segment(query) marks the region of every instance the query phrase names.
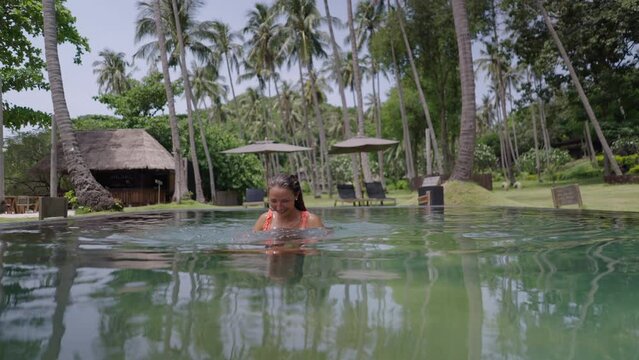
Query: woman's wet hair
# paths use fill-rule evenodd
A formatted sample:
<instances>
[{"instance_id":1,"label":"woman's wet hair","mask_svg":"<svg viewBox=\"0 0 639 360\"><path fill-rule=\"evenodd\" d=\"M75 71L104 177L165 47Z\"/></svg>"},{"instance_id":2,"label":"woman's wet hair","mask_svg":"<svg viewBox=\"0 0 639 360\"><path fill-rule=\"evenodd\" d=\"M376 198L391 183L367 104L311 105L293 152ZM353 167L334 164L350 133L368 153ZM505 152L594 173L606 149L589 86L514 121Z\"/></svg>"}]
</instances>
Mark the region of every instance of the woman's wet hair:
<instances>
[{"instance_id":1,"label":"woman's wet hair","mask_svg":"<svg viewBox=\"0 0 639 360\"><path fill-rule=\"evenodd\" d=\"M279 174L270 178L268 182L268 190L274 187L278 187L291 190L296 198L294 204L296 209L300 211L305 211L307 210L304 203L302 191L300 183L296 175Z\"/></svg>"}]
</instances>

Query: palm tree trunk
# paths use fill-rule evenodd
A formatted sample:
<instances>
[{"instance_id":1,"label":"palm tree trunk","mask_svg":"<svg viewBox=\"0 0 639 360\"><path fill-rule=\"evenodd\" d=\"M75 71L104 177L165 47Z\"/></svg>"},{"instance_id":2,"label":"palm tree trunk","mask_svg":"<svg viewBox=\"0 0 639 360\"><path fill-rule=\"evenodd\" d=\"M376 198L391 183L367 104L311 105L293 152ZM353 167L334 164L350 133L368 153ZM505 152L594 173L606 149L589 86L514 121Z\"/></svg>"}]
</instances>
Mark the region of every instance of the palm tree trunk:
<instances>
[{"instance_id":1,"label":"palm tree trunk","mask_svg":"<svg viewBox=\"0 0 639 360\"><path fill-rule=\"evenodd\" d=\"M173 89L171 85L165 37L162 26L160 0L154 0L154 19L160 52L160 56L163 74L163 81L168 105L172 142L172 150L175 166L175 179L173 201L177 202L181 202L182 196L182 191L185 184L185 179L183 175L179 133L175 108Z\"/></svg>"},{"instance_id":2,"label":"palm tree trunk","mask_svg":"<svg viewBox=\"0 0 639 360\"><path fill-rule=\"evenodd\" d=\"M360 72L358 60L358 55L353 21L352 0L347 0L348 18L348 23L352 54L353 75L355 90L357 97L358 132L358 136L364 136L364 120L363 101ZM367 153L361 153L362 169L364 176L364 182L372 182L373 178L371 172Z\"/></svg>"},{"instance_id":3,"label":"palm tree trunk","mask_svg":"<svg viewBox=\"0 0 639 360\"><path fill-rule=\"evenodd\" d=\"M537 0L537 4L543 16L546 25L553 39L556 44L568 70L587 114L594 128L606 156L609 160L613 171L616 175L622 175L621 170L606 140L599 123L596 117L583 88L569 58L567 53L558 35L553 26L548 14L543 5L542 0Z\"/></svg>"},{"instance_id":4,"label":"palm tree trunk","mask_svg":"<svg viewBox=\"0 0 639 360\"><path fill-rule=\"evenodd\" d=\"M42 0L44 24L45 52L47 68L55 117L59 131L68 171L80 205L86 206L98 211L112 208L114 204L113 196L97 182L90 171L79 148L72 126L66 102L58 54L58 48L57 25L55 9L55 0Z\"/></svg>"},{"instance_id":5,"label":"palm tree trunk","mask_svg":"<svg viewBox=\"0 0 639 360\"><path fill-rule=\"evenodd\" d=\"M54 118L52 115L51 124L51 146L50 169L50 197L57 197L58 183L58 173L57 164L58 160L57 155L57 129Z\"/></svg>"},{"instance_id":6,"label":"palm tree trunk","mask_svg":"<svg viewBox=\"0 0 639 360\"><path fill-rule=\"evenodd\" d=\"M328 152L327 143L324 124L320 109L320 107L316 89L316 80L312 70L312 63L310 60L307 65L307 69L311 83L311 92L312 98L316 119L318 125L320 138L320 161L322 174L324 174L327 182L329 197L332 197L332 178L328 164Z\"/></svg>"},{"instance_id":7,"label":"palm tree trunk","mask_svg":"<svg viewBox=\"0 0 639 360\"><path fill-rule=\"evenodd\" d=\"M587 145L589 150L589 154L590 160L593 165L597 164L595 152L594 148L590 131L590 127L587 121L584 124L584 126L586 134Z\"/></svg>"},{"instance_id":8,"label":"palm tree trunk","mask_svg":"<svg viewBox=\"0 0 639 360\"><path fill-rule=\"evenodd\" d=\"M4 159L4 113L3 90L3 79L0 73L0 205L4 204L5 198L5 182ZM5 209L0 209L0 213L3 213Z\"/></svg>"},{"instance_id":9,"label":"palm tree trunk","mask_svg":"<svg viewBox=\"0 0 639 360\"><path fill-rule=\"evenodd\" d=\"M229 78L229 83L230 85L233 98L234 105L236 113L236 118L239 118L240 115L238 105L236 98L236 95L234 89L233 80L230 65L230 63L228 59L228 55L226 52L224 55L227 69L227 71ZM240 137L242 138L244 137L244 133L243 128L244 127L240 126Z\"/></svg>"},{"instance_id":10,"label":"palm tree trunk","mask_svg":"<svg viewBox=\"0 0 639 360\"><path fill-rule=\"evenodd\" d=\"M179 60L185 91L187 110L187 114L189 141L191 159L193 166L196 197L196 201L203 203L205 202L200 171L199 162L197 155L195 143L195 133L194 129L192 104L193 96L186 63L186 56L178 8L177 4L177 0L172 0L173 15L175 19L177 36L177 40L179 48Z\"/></svg>"},{"instance_id":11,"label":"palm tree trunk","mask_svg":"<svg viewBox=\"0 0 639 360\"><path fill-rule=\"evenodd\" d=\"M335 68L333 70L338 83L340 97L342 109L342 118L345 136L346 139L351 138L352 135L345 92L345 82L340 71L341 67L341 56L335 38L328 2L328 0L324 0L324 2L329 30L333 50L334 64ZM358 198L362 198L362 190L359 175L359 170L360 168L357 156L354 153L351 157L351 166L355 191Z\"/></svg>"},{"instance_id":12,"label":"palm tree trunk","mask_svg":"<svg viewBox=\"0 0 639 360\"><path fill-rule=\"evenodd\" d=\"M379 78L377 77L376 64L375 60L371 56L371 66L373 70L371 80L372 84L374 107L375 122L376 130L376 137L382 138L381 113L381 107L379 104L378 92L376 88L376 78L379 82ZM385 189L385 182L383 162L384 162L383 151L377 151L378 161L378 168L380 181Z\"/></svg>"},{"instance_id":13,"label":"palm tree trunk","mask_svg":"<svg viewBox=\"0 0 639 360\"><path fill-rule=\"evenodd\" d=\"M397 62L394 44L391 43L391 51L395 75L396 83L400 105L400 112L402 125L405 155L406 169L406 176L410 182L415 176L414 167L412 163L413 161L411 144L407 118L404 103L403 87L401 83L401 73Z\"/></svg>"},{"instance_id":14,"label":"palm tree trunk","mask_svg":"<svg viewBox=\"0 0 639 360\"><path fill-rule=\"evenodd\" d=\"M416 86L423 111L426 118L428 127L434 129L427 102L426 101L424 93L420 83L419 77L408 38L404 26L403 11L399 0L396 0L396 4L398 9L397 17L399 22L400 28L407 52L413 76ZM443 164L437 140L433 132L431 131L434 154L440 174L443 173Z\"/></svg>"},{"instance_id":15,"label":"palm tree trunk","mask_svg":"<svg viewBox=\"0 0 639 360\"><path fill-rule=\"evenodd\" d=\"M307 134L308 144L309 147L314 147L314 141L309 124L307 111L306 100L304 94L304 80L302 68L302 64L301 59L298 63L299 72L301 89L302 94L301 98L302 102L302 110L304 122L305 129ZM310 160L309 158L311 164L310 169L307 166L307 173L311 172L310 173L311 179L314 195L317 199L321 196L319 191L319 184L317 180L317 170L315 152L313 149L310 153Z\"/></svg>"},{"instance_id":16,"label":"palm tree trunk","mask_svg":"<svg viewBox=\"0 0 639 360\"><path fill-rule=\"evenodd\" d=\"M536 170L538 181L539 182L541 182L541 167L539 154L538 135L537 131L536 118L534 110L534 105L532 104L531 103L530 108L532 120L532 128L534 145L535 157Z\"/></svg>"},{"instance_id":17,"label":"palm tree trunk","mask_svg":"<svg viewBox=\"0 0 639 360\"><path fill-rule=\"evenodd\" d=\"M458 47L462 100L460 132L460 144L459 153L451 178L457 180L462 180L467 181L471 179L473 167L475 144L475 122L476 112L474 75L472 62L471 41L468 19L465 0L452 0L452 7L457 43Z\"/></svg>"},{"instance_id":18,"label":"palm tree trunk","mask_svg":"<svg viewBox=\"0 0 639 360\"><path fill-rule=\"evenodd\" d=\"M201 116L197 115L195 116L197 119L201 142L202 142L207 162L208 171L209 175L209 182L211 197L211 202L214 203L216 202L216 194L215 177L214 170L206 137L204 124L202 121ZM193 98L193 103L194 113L197 114L198 112L197 106L197 102Z\"/></svg>"},{"instance_id":19,"label":"palm tree trunk","mask_svg":"<svg viewBox=\"0 0 639 360\"><path fill-rule=\"evenodd\" d=\"M381 95L380 82L379 71L376 71L374 75L377 80L376 105L378 117L377 120L376 133L377 137L382 138L381 110L381 98L380 100ZM378 151L379 174L381 183L382 182L382 187L386 188L385 178L384 173L384 155L382 151Z\"/></svg>"}]
</instances>

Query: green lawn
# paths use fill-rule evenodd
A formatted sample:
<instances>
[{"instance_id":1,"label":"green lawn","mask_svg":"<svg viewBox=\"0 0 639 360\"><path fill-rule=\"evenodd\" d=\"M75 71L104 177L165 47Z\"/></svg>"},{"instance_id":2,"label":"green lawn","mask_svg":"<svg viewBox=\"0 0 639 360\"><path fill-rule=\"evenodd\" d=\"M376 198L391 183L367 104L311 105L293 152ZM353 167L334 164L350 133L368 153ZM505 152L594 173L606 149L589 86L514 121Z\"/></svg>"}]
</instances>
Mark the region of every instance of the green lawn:
<instances>
[{"instance_id":1,"label":"green lawn","mask_svg":"<svg viewBox=\"0 0 639 360\"><path fill-rule=\"evenodd\" d=\"M554 185L547 183L538 183L534 181L523 181L523 188L505 190L501 188L499 183L495 183L493 192L488 191L473 183L449 182L445 184L445 205L460 206L503 206L553 208L550 188ZM607 185L596 179L589 179L580 182L580 189L585 209L639 212L639 184L619 185ZM222 207L205 204L200 204L194 201L188 201L181 204L166 204L137 207L128 207L124 209L124 213L163 210L190 209L244 209L240 206L234 207ZM389 191L387 196L396 198L398 206L409 206L417 204L417 193L406 190ZM331 198L324 194L318 199L309 194L304 194L305 202L308 208L333 207L335 196ZM36 221L38 218L26 218L16 219L0 218L0 223L28 221ZM114 212L101 212L79 215L77 216L89 216L110 214ZM572 181L556 184L561 185L576 182ZM577 206L569 206L566 208L574 208ZM350 205L337 205L341 206L352 206Z\"/></svg>"}]
</instances>

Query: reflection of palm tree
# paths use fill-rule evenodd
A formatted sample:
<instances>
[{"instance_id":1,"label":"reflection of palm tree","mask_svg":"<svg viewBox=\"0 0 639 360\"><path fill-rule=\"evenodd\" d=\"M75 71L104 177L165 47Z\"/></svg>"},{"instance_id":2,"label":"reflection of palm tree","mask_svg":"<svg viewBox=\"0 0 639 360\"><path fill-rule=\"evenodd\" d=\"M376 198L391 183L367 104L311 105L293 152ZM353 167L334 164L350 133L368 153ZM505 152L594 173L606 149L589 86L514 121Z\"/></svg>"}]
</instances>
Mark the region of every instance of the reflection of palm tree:
<instances>
[{"instance_id":1,"label":"reflection of palm tree","mask_svg":"<svg viewBox=\"0 0 639 360\"><path fill-rule=\"evenodd\" d=\"M121 94L131 87L128 81L128 75L126 72L126 66L129 66L125 59L125 54L122 52L116 52L109 49L105 49L99 52L99 54L103 59L93 62L93 73L98 75L97 81L99 86L99 92L104 93Z\"/></svg>"}]
</instances>

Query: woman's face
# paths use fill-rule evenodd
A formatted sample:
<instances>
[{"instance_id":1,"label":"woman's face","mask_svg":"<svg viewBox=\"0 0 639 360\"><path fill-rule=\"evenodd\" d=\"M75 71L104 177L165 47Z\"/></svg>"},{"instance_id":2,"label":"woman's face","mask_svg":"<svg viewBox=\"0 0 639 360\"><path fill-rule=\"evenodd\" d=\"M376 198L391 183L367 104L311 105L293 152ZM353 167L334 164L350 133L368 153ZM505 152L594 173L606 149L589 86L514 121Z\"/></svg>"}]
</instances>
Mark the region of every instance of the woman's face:
<instances>
[{"instance_id":1,"label":"woman's face","mask_svg":"<svg viewBox=\"0 0 639 360\"><path fill-rule=\"evenodd\" d=\"M272 210L281 214L285 214L295 208L294 204L296 197L292 190L286 188L276 187L272 187L269 191L268 200L269 198L269 205Z\"/></svg>"}]
</instances>

